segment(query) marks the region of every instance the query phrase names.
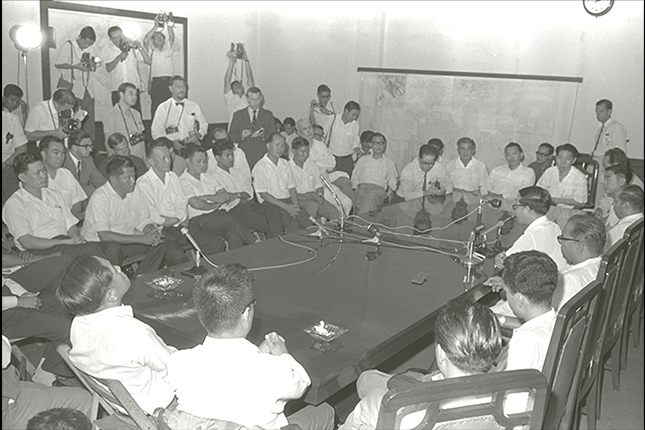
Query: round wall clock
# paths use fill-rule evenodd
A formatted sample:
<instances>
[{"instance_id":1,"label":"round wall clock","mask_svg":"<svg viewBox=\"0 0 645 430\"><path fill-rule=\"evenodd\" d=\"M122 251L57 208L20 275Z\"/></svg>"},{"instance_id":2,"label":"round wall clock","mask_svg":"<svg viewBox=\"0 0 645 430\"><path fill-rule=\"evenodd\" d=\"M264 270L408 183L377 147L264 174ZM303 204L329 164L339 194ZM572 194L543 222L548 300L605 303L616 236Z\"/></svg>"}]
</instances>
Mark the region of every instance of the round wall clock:
<instances>
[{"instance_id":1,"label":"round wall clock","mask_svg":"<svg viewBox=\"0 0 645 430\"><path fill-rule=\"evenodd\" d=\"M590 14L597 17L607 14L613 6L615 0L583 0L583 5L586 11Z\"/></svg>"}]
</instances>

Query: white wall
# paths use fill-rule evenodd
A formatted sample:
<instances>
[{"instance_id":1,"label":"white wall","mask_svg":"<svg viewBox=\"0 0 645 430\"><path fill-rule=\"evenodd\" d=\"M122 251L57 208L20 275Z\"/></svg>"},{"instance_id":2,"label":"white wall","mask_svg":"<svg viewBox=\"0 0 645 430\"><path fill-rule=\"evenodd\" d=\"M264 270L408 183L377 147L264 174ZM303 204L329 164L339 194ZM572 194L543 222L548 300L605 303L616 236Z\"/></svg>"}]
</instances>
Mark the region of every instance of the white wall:
<instances>
[{"instance_id":1,"label":"white wall","mask_svg":"<svg viewBox=\"0 0 645 430\"><path fill-rule=\"evenodd\" d=\"M188 19L188 61L190 97L200 104L211 122L225 122L227 118L221 93L226 65L225 52L231 42L244 42L247 47L258 85L265 94L267 107L279 118L304 116L318 84L325 83L332 87L333 98L341 103L358 98L359 86L357 67L377 67L572 76L583 77L573 121L571 142L583 151L590 151L597 124L594 113L595 102L603 97L614 101L614 117L627 127L631 140L627 153L634 158L643 158L644 126L644 8L643 1L618 1L607 16L595 18L585 13L580 0L552 2L413 2L409 3L345 2L218 2L78 1L74 3L148 12L171 11ZM16 81L17 55L8 37L12 24L39 23L39 1L2 1L2 85ZM30 72L30 105L42 97L40 52L28 53Z\"/></svg>"}]
</instances>

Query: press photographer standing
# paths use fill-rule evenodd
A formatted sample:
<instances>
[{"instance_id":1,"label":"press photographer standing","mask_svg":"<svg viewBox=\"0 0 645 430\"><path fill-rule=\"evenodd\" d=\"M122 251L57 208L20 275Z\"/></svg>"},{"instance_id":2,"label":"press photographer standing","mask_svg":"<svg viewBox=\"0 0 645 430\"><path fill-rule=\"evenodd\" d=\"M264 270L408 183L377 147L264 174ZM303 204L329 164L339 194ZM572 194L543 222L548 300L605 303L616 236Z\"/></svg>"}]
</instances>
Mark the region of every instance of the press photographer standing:
<instances>
[{"instance_id":1,"label":"press photographer standing","mask_svg":"<svg viewBox=\"0 0 645 430\"><path fill-rule=\"evenodd\" d=\"M236 111L247 108L249 104L242 81L245 69L247 78L247 88L255 86L254 80L250 63L247 53L242 42L236 45L232 43L231 50L227 52L227 56L229 63L225 76L224 91L224 97L229 117L229 125L232 120L233 115ZM234 70L237 64L238 60L242 60L241 75L239 79L232 81Z\"/></svg>"},{"instance_id":2,"label":"press photographer standing","mask_svg":"<svg viewBox=\"0 0 645 430\"><path fill-rule=\"evenodd\" d=\"M164 14L156 15L154 22L153 27L144 37L144 47L149 50L150 62L149 89L151 100L151 118L154 118L157 107L163 102L172 96L169 89L171 76L174 74L173 61L173 51L175 39L172 18L172 14ZM168 34L168 39L162 31L167 26Z\"/></svg>"},{"instance_id":3,"label":"press photographer standing","mask_svg":"<svg viewBox=\"0 0 645 430\"><path fill-rule=\"evenodd\" d=\"M117 26L109 27L108 34L112 44L107 46L104 53L106 70L110 75L110 81L111 99L113 105L117 104L119 100L118 88L122 83L127 82L133 83L137 89L137 94L145 90L144 84L140 76L138 68L138 62L150 63L150 58L148 54L142 47L140 41L132 41L123 35L121 28ZM133 108L141 113L140 96L137 100Z\"/></svg>"},{"instance_id":4,"label":"press photographer standing","mask_svg":"<svg viewBox=\"0 0 645 430\"><path fill-rule=\"evenodd\" d=\"M55 67L62 71L56 88L71 90L78 101L80 108L87 112L87 117L82 126L95 141L95 91L94 84L95 78L93 73L100 64L100 59L92 55L89 49L96 42L96 35L94 29L90 26L85 26L75 40L67 40L60 47L57 53Z\"/></svg>"}]
</instances>

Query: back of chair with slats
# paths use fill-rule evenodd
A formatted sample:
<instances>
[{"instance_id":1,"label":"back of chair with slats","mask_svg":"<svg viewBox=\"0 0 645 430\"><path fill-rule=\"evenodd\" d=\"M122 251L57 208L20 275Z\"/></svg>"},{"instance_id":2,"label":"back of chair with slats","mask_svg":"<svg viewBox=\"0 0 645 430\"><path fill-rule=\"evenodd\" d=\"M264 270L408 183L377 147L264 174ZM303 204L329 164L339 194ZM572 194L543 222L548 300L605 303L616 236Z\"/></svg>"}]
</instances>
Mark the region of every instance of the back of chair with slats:
<instances>
[{"instance_id":1,"label":"back of chair with slats","mask_svg":"<svg viewBox=\"0 0 645 430\"><path fill-rule=\"evenodd\" d=\"M417 412L421 421L413 430L428 429L511 429L521 425L531 429L541 429L547 390L547 381L545 376L537 370L531 369L487 373L443 380L411 384L395 388L387 392L382 401L376 428L381 429L400 429L402 422L409 413ZM529 393L531 399L525 412L508 414L504 410L505 398L512 396L527 396L521 393Z\"/></svg>"},{"instance_id":2,"label":"back of chair with slats","mask_svg":"<svg viewBox=\"0 0 645 430\"><path fill-rule=\"evenodd\" d=\"M589 341L589 329L598 313L597 308L602 287L601 282L593 281L563 305L559 311L543 369L549 383L549 392L543 425L544 429L571 429L574 416L578 387L583 366L583 353Z\"/></svg>"},{"instance_id":3,"label":"back of chair with slats","mask_svg":"<svg viewBox=\"0 0 645 430\"><path fill-rule=\"evenodd\" d=\"M644 230L645 220L642 219L628 227L625 233L625 237L635 238L640 237L640 244L634 241L633 245L628 245L628 252L632 252L632 247L636 248L638 254L635 258L635 262L624 266L633 272L629 282L629 289L627 297L627 308L625 314L625 320L623 328L622 342L622 368L626 370L630 327L630 320L634 339L634 348L637 348L640 341L640 314L643 304L643 284L644 262Z\"/></svg>"},{"instance_id":4,"label":"back of chair with slats","mask_svg":"<svg viewBox=\"0 0 645 430\"><path fill-rule=\"evenodd\" d=\"M587 403L587 423L590 430L595 429L596 417L596 397L593 389L598 380L599 375L602 370L602 349L607 330L606 329L609 319L609 311L613 306L616 295L616 289L624 259L627 244L621 239L604 254L599 272L596 280L602 283L602 292L599 299L598 310L598 318L594 319L591 329L588 347L584 352L582 377L578 391L578 404L582 403L589 393L592 393L591 398ZM577 408L576 419L581 409Z\"/></svg>"},{"instance_id":5,"label":"back of chair with slats","mask_svg":"<svg viewBox=\"0 0 645 430\"><path fill-rule=\"evenodd\" d=\"M587 201L584 207L587 208L592 208L595 206L595 202L599 177L599 163L592 159L580 159L573 165L584 173L587 181Z\"/></svg>"}]
</instances>

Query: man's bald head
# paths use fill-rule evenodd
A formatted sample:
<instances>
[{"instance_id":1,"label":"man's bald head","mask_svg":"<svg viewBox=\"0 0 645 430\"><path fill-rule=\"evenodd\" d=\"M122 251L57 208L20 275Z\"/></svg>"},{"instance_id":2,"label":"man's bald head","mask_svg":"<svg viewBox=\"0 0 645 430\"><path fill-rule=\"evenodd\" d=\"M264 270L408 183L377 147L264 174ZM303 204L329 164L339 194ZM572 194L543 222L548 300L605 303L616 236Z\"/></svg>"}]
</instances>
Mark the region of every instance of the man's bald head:
<instances>
[{"instance_id":1,"label":"man's bald head","mask_svg":"<svg viewBox=\"0 0 645 430\"><path fill-rule=\"evenodd\" d=\"M313 140L313 128L310 121L307 119L298 119L296 126L296 130L299 135L304 138L311 143Z\"/></svg>"}]
</instances>

